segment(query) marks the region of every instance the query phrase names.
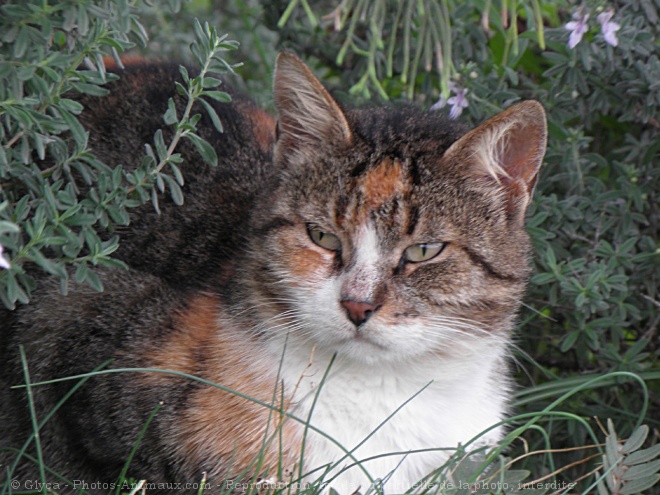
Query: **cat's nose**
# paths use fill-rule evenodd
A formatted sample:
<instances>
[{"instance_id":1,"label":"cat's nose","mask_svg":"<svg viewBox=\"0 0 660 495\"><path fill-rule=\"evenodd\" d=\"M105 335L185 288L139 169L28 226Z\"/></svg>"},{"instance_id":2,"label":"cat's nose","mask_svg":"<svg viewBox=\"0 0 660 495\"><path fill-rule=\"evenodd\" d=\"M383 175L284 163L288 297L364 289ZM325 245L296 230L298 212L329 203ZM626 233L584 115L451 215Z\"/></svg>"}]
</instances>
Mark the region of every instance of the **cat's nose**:
<instances>
[{"instance_id":1,"label":"cat's nose","mask_svg":"<svg viewBox=\"0 0 660 495\"><path fill-rule=\"evenodd\" d=\"M348 299L343 299L340 304L345 308L348 318L357 326L359 326L366 322L381 306L365 301L356 301Z\"/></svg>"}]
</instances>

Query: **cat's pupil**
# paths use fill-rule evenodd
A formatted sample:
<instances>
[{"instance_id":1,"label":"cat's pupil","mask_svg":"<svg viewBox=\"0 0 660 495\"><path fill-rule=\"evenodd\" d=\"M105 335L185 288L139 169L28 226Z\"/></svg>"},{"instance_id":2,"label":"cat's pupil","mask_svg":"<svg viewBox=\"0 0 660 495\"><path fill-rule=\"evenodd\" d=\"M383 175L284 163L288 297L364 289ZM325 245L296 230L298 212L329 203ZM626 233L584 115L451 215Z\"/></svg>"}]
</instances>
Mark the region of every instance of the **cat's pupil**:
<instances>
[{"instance_id":1,"label":"cat's pupil","mask_svg":"<svg viewBox=\"0 0 660 495\"><path fill-rule=\"evenodd\" d=\"M429 260L439 255L443 250L445 246L445 243L424 243L420 244L417 244L410 246L405 250L403 259L407 262L417 263Z\"/></svg>"},{"instance_id":2,"label":"cat's pupil","mask_svg":"<svg viewBox=\"0 0 660 495\"><path fill-rule=\"evenodd\" d=\"M328 250L337 252L341 250L341 242L339 238L335 235L310 226L307 226L308 234L313 243L323 248Z\"/></svg>"}]
</instances>

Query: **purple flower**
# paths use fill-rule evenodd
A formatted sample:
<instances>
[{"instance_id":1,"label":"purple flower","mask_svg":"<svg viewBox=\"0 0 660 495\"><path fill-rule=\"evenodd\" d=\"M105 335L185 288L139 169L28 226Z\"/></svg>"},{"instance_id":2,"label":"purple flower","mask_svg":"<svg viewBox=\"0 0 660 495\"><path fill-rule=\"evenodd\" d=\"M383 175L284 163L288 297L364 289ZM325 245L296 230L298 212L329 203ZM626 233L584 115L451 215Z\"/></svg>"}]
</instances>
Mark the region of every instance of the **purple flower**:
<instances>
[{"instance_id":1,"label":"purple flower","mask_svg":"<svg viewBox=\"0 0 660 495\"><path fill-rule=\"evenodd\" d=\"M612 46L618 46L618 40L616 35L616 31L620 30L620 25L616 23L610 21L614 14L613 10L609 10L598 15L597 18L598 21L601 25L602 30L605 41Z\"/></svg>"},{"instance_id":2,"label":"purple flower","mask_svg":"<svg viewBox=\"0 0 660 495\"><path fill-rule=\"evenodd\" d=\"M3 253L4 249L2 245L0 245L0 268L8 269L12 268L9 262L3 255Z\"/></svg>"},{"instance_id":3,"label":"purple flower","mask_svg":"<svg viewBox=\"0 0 660 495\"><path fill-rule=\"evenodd\" d=\"M464 108L468 108L468 101L466 97L467 89L463 88L455 87L453 89L455 96L451 97L447 100L447 104L451 105L450 118L455 120L460 116Z\"/></svg>"},{"instance_id":4,"label":"purple flower","mask_svg":"<svg viewBox=\"0 0 660 495\"><path fill-rule=\"evenodd\" d=\"M451 106L450 117L455 120L460 116L464 108L468 107L469 103L466 97L467 89L459 87L453 83L450 83L450 89L454 94L456 96L452 96L447 99L441 96L438 101L429 109L434 110L439 110L447 105Z\"/></svg>"},{"instance_id":5,"label":"purple flower","mask_svg":"<svg viewBox=\"0 0 660 495\"><path fill-rule=\"evenodd\" d=\"M568 44L569 48L573 49L581 41L583 36L588 30L587 22L589 18L589 13L583 13L583 9L580 9L572 15L573 21L566 23L564 27L571 32Z\"/></svg>"}]
</instances>

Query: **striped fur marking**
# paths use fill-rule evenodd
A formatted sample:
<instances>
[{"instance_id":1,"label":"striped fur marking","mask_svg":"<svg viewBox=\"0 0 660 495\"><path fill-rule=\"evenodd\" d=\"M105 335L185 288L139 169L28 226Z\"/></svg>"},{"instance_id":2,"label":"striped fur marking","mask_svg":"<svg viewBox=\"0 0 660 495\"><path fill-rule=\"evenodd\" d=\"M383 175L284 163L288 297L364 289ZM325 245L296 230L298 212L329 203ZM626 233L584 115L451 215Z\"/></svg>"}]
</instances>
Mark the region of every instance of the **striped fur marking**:
<instances>
[{"instance_id":1,"label":"striped fur marking","mask_svg":"<svg viewBox=\"0 0 660 495\"><path fill-rule=\"evenodd\" d=\"M364 211L362 216L366 216L367 211L376 210L392 198L398 195L403 197L409 193L410 187L406 179L404 170L400 161L386 158L374 168L370 170L361 178L359 187L362 194Z\"/></svg>"}]
</instances>

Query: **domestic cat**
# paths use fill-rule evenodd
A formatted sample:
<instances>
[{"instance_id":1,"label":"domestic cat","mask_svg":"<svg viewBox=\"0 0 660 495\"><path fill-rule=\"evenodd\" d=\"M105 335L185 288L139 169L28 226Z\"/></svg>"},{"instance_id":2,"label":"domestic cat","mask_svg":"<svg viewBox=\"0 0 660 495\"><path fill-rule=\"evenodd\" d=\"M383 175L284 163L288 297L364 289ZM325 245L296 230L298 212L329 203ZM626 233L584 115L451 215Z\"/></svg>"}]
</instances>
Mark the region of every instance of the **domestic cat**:
<instances>
[{"instance_id":1,"label":"domestic cat","mask_svg":"<svg viewBox=\"0 0 660 495\"><path fill-rule=\"evenodd\" d=\"M523 221L545 152L546 126L542 105L532 101L517 104L470 131L439 113L392 107L353 109L340 106L296 55L281 53L274 74L274 97L278 121L234 91L232 104L215 105L225 131L219 135L206 115L200 122L200 134L217 148L219 166L206 166L189 144L182 144L185 203L179 207L162 198L160 216L148 205L134 212L117 256L128 264L129 270L98 269L104 293L71 283L68 296L60 295L55 282L41 281L31 304L1 315L0 462L5 473L32 430L25 389L9 387L25 383L17 348L23 344L32 383L87 373L95 369L153 368L194 375L205 382L167 373L125 371L92 377L70 396L39 432L42 454L46 467L75 483L57 487L62 493L77 489L108 494L153 412L126 475L153 484L147 493L177 493L205 479L212 494L224 489L244 490L249 480L323 482L343 495L366 491L374 480L381 480L385 493L402 493L444 463L460 443L470 448L497 443L504 430L498 423L505 418L511 389L507 361L512 328L529 273L530 244ZM160 123L178 76L176 65L135 63L126 69L105 98L84 96L82 121L89 131L92 149L107 163L133 166ZM37 419L42 420L74 385L77 380L33 387ZM24 457L9 477L27 489L26 480L40 480L35 462ZM65 483L47 471L48 481ZM35 458L34 441L27 452Z\"/></svg>"}]
</instances>

